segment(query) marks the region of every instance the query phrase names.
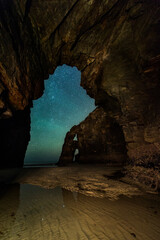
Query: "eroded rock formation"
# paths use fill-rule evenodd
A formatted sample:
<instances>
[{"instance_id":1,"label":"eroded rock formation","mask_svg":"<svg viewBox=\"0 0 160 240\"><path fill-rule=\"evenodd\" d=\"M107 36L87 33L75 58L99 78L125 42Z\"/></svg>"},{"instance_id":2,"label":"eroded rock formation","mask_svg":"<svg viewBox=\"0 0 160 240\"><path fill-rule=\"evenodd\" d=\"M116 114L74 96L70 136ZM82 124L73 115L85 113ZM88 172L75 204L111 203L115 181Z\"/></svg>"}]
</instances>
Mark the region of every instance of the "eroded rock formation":
<instances>
[{"instance_id":1,"label":"eroded rock formation","mask_svg":"<svg viewBox=\"0 0 160 240\"><path fill-rule=\"evenodd\" d=\"M70 0L56 1L52 0L48 1L38 0L0 0L0 108L1 118L8 116L14 118L19 110L24 111L25 108L29 106L32 100L38 98L43 94L44 86L44 79L48 78L49 74L52 74L58 65L67 64L71 66L77 66L82 73L81 85L85 88L88 94L95 99L97 105L103 107L109 117L114 119L122 128L129 157L134 162L138 159L147 157L146 154L148 147L152 149L151 155L155 155L155 151L158 153L157 147L160 141L159 118L160 120L160 90L159 86L160 60L160 2L157 0L144 0L140 1L128 0L112 0L108 1L104 0L100 1L94 0ZM5 148L7 152L11 150L10 144L7 148L4 139L4 134L0 135L1 149ZM137 156L137 148L143 147L144 151L139 151L139 156ZM15 152L20 150L15 144ZM11 134L5 136L6 138L11 139ZM22 135L25 136L26 132L22 130ZM0 123L3 126L3 119Z\"/></svg>"},{"instance_id":2,"label":"eroded rock formation","mask_svg":"<svg viewBox=\"0 0 160 240\"><path fill-rule=\"evenodd\" d=\"M113 118L109 117L102 107L98 108L91 113L89 115L86 119L77 126L73 126L69 132L66 135L65 141L63 146L62 153L60 158L59 163L60 164L72 163L75 156L75 161L81 163L106 163L109 165L124 165L126 158L126 151L125 142L122 129L117 122ZM78 149L78 154L75 155L75 150Z\"/></svg>"}]
</instances>

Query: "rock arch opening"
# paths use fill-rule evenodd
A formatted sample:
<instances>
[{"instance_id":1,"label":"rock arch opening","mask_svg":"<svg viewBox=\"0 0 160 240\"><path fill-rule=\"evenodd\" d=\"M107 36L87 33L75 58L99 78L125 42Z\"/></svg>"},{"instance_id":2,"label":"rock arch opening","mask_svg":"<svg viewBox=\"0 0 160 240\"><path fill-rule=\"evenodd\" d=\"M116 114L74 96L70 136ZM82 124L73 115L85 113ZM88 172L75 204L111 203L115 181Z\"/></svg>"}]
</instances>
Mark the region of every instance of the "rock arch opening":
<instances>
[{"instance_id":1,"label":"rock arch opening","mask_svg":"<svg viewBox=\"0 0 160 240\"><path fill-rule=\"evenodd\" d=\"M24 165L30 165L47 164L56 163L59 159L64 141L65 136L72 126L81 122L89 113L93 111L95 107L94 100L89 97L84 90L80 85L81 76L81 72L75 67L71 67L66 65L61 66L57 67L53 75L52 74L46 82L45 80L45 90L43 95L40 99L33 101L33 107L31 110L31 140L28 146L25 158Z\"/></svg>"},{"instance_id":2,"label":"rock arch opening","mask_svg":"<svg viewBox=\"0 0 160 240\"><path fill-rule=\"evenodd\" d=\"M61 165L74 162L83 163L83 164L88 163L104 163L110 166L121 166L125 164L127 156L126 145L123 133L122 128L114 118L108 116L102 107L97 107L94 111L87 116L87 118L78 125L72 127L70 131L66 135L62 151L59 162L60 166Z\"/></svg>"},{"instance_id":3,"label":"rock arch opening","mask_svg":"<svg viewBox=\"0 0 160 240\"><path fill-rule=\"evenodd\" d=\"M160 130L159 126L160 116L160 92L159 83L160 55L159 4L157 0L136 2L130 0L116 1L41 1L6 1L0 0L0 24L1 28L0 41L0 116L0 133L1 159L0 166L5 167L11 167L22 166L26 149L29 139L30 117L30 102L42 96L44 80L59 65L65 63L79 68L82 73L82 85L90 96L94 98L99 106L103 106L111 117L115 118L123 130L127 147L129 160L136 166L141 165L147 168L150 158L159 169L160 148Z\"/></svg>"},{"instance_id":4,"label":"rock arch opening","mask_svg":"<svg viewBox=\"0 0 160 240\"><path fill-rule=\"evenodd\" d=\"M76 148L74 154L73 162L76 162L79 155L79 150L80 149Z\"/></svg>"}]
</instances>

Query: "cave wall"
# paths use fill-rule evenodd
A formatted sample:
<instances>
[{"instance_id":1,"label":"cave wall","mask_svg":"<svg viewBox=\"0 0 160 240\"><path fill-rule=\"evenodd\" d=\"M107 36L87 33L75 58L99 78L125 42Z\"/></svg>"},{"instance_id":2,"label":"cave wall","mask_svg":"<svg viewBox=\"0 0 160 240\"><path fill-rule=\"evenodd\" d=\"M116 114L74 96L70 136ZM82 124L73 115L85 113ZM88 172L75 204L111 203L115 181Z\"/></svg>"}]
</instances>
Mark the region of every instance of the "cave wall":
<instances>
[{"instance_id":1,"label":"cave wall","mask_svg":"<svg viewBox=\"0 0 160 240\"><path fill-rule=\"evenodd\" d=\"M49 74L52 74L58 65L67 64L71 66L77 66L82 73L81 86L86 89L88 95L95 98L97 106L102 106L110 117L114 118L123 129L128 155L132 162L144 161L150 156L159 156L160 128L159 130L160 108L159 88L160 64L160 4L159 0L144 0L140 1L128 0L112 0L108 1L104 0L100 1L94 0L68 0L58 1L52 0L48 1L38 0L0 0L0 111L2 120L7 115L15 117L16 111L23 110L29 105L32 100L39 98L43 94L44 86L44 79L48 78ZM1 142L3 142L4 135L0 135ZM3 120L0 123L3 127Z\"/></svg>"},{"instance_id":2,"label":"cave wall","mask_svg":"<svg viewBox=\"0 0 160 240\"><path fill-rule=\"evenodd\" d=\"M23 162L30 137L30 107L26 107L24 111L20 110L15 112L14 116L10 117L7 116L6 118L0 120L0 167L3 168L18 168L23 167Z\"/></svg>"},{"instance_id":3,"label":"cave wall","mask_svg":"<svg viewBox=\"0 0 160 240\"><path fill-rule=\"evenodd\" d=\"M111 166L123 166L126 162L126 151L125 142L122 129L120 125L116 122L114 118L109 117L102 107L98 107L91 113L90 113L88 117L78 125L73 126L70 131L66 135L62 151L58 164L62 165L73 162L75 156L75 162L82 163L104 163ZM78 149L78 154L75 155L75 150Z\"/></svg>"}]
</instances>

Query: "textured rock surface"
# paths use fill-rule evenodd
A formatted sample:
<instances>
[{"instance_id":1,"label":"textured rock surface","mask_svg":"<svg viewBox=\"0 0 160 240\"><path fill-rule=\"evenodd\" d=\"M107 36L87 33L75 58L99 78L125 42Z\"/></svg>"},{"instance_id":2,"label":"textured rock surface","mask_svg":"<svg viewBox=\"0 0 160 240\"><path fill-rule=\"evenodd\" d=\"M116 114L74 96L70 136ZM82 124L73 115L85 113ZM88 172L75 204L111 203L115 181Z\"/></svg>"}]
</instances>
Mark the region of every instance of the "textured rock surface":
<instances>
[{"instance_id":1,"label":"textured rock surface","mask_svg":"<svg viewBox=\"0 0 160 240\"><path fill-rule=\"evenodd\" d=\"M85 88L88 94L96 100L96 104L103 107L109 116L115 119L122 127L128 151L128 155L133 161L137 158L135 153L137 148L143 146L145 152L148 147L157 145L160 141L159 123L160 115L160 100L159 96L160 92L159 84L160 62L160 2L157 0L144 0L140 1L128 0L112 0L108 1L104 0L100 1L94 0L68 0L58 1L52 0L48 1L36 0L0 0L0 112L2 118L13 115L13 119L17 110L24 110L30 103L33 99L37 99L43 94L44 80L54 71L57 66L65 63L72 66L77 66L82 73L81 85ZM0 139L3 143L3 134Z\"/></svg>"},{"instance_id":2,"label":"textured rock surface","mask_svg":"<svg viewBox=\"0 0 160 240\"><path fill-rule=\"evenodd\" d=\"M63 147L61 156L58 164L72 163L75 156L75 161L82 163L107 163L108 165L112 164L123 165L126 160L126 153L125 142L122 129L118 124L113 118L107 116L106 112L102 108L98 108L92 112L86 119L77 126L73 126L71 130L67 133ZM76 148L79 153L74 156Z\"/></svg>"}]
</instances>

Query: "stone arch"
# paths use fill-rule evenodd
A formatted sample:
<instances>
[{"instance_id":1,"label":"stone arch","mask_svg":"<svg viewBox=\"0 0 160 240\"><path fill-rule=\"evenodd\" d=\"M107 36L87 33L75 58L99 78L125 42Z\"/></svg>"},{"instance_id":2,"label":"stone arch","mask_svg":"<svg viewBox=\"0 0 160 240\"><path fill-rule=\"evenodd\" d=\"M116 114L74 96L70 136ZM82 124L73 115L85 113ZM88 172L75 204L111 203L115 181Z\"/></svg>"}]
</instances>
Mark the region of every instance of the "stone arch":
<instances>
[{"instance_id":1,"label":"stone arch","mask_svg":"<svg viewBox=\"0 0 160 240\"><path fill-rule=\"evenodd\" d=\"M83 121L79 125L72 127L70 131L66 135L66 136L59 161L58 165L64 165L68 163L72 163L74 161L85 164L86 163L104 163L110 166L123 166L126 162L126 150L125 141L123 133L122 128L114 119L108 116L102 107L98 107ZM76 149L78 149L78 155L75 156ZM77 140L74 139L77 134Z\"/></svg>"},{"instance_id":2,"label":"stone arch","mask_svg":"<svg viewBox=\"0 0 160 240\"><path fill-rule=\"evenodd\" d=\"M131 0L95 1L78 0L50 1L6 1L0 0L0 21L1 25L0 36L0 108L1 118L7 118L12 116L11 121L15 121L17 113L17 111L22 111L22 115L27 113L29 118L28 108L32 105L32 100L42 96L44 88L44 79L48 78L49 74L52 74L58 65L65 64L72 66L76 66L82 73L82 79L81 84L86 90L88 94L96 100L97 105L103 107L109 116L113 117L122 127L129 155L133 160L137 157L133 154L137 147L143 146L145 150L150 145L154 145L160 141L159 126L160 113L159 107L160 103L159 96L159 77L160 48L159 44L160 40L159 29L159 3L155 0L142 2L135 2ZM4 149L4 139L8 139L10 134L6 128L1 135L1 148ZM23 118L19 117L17 124L20 126ZM6 124L0 123L1 129ZM25 126L20 129L24 132Z\"/></svg>"}]
</instances>

